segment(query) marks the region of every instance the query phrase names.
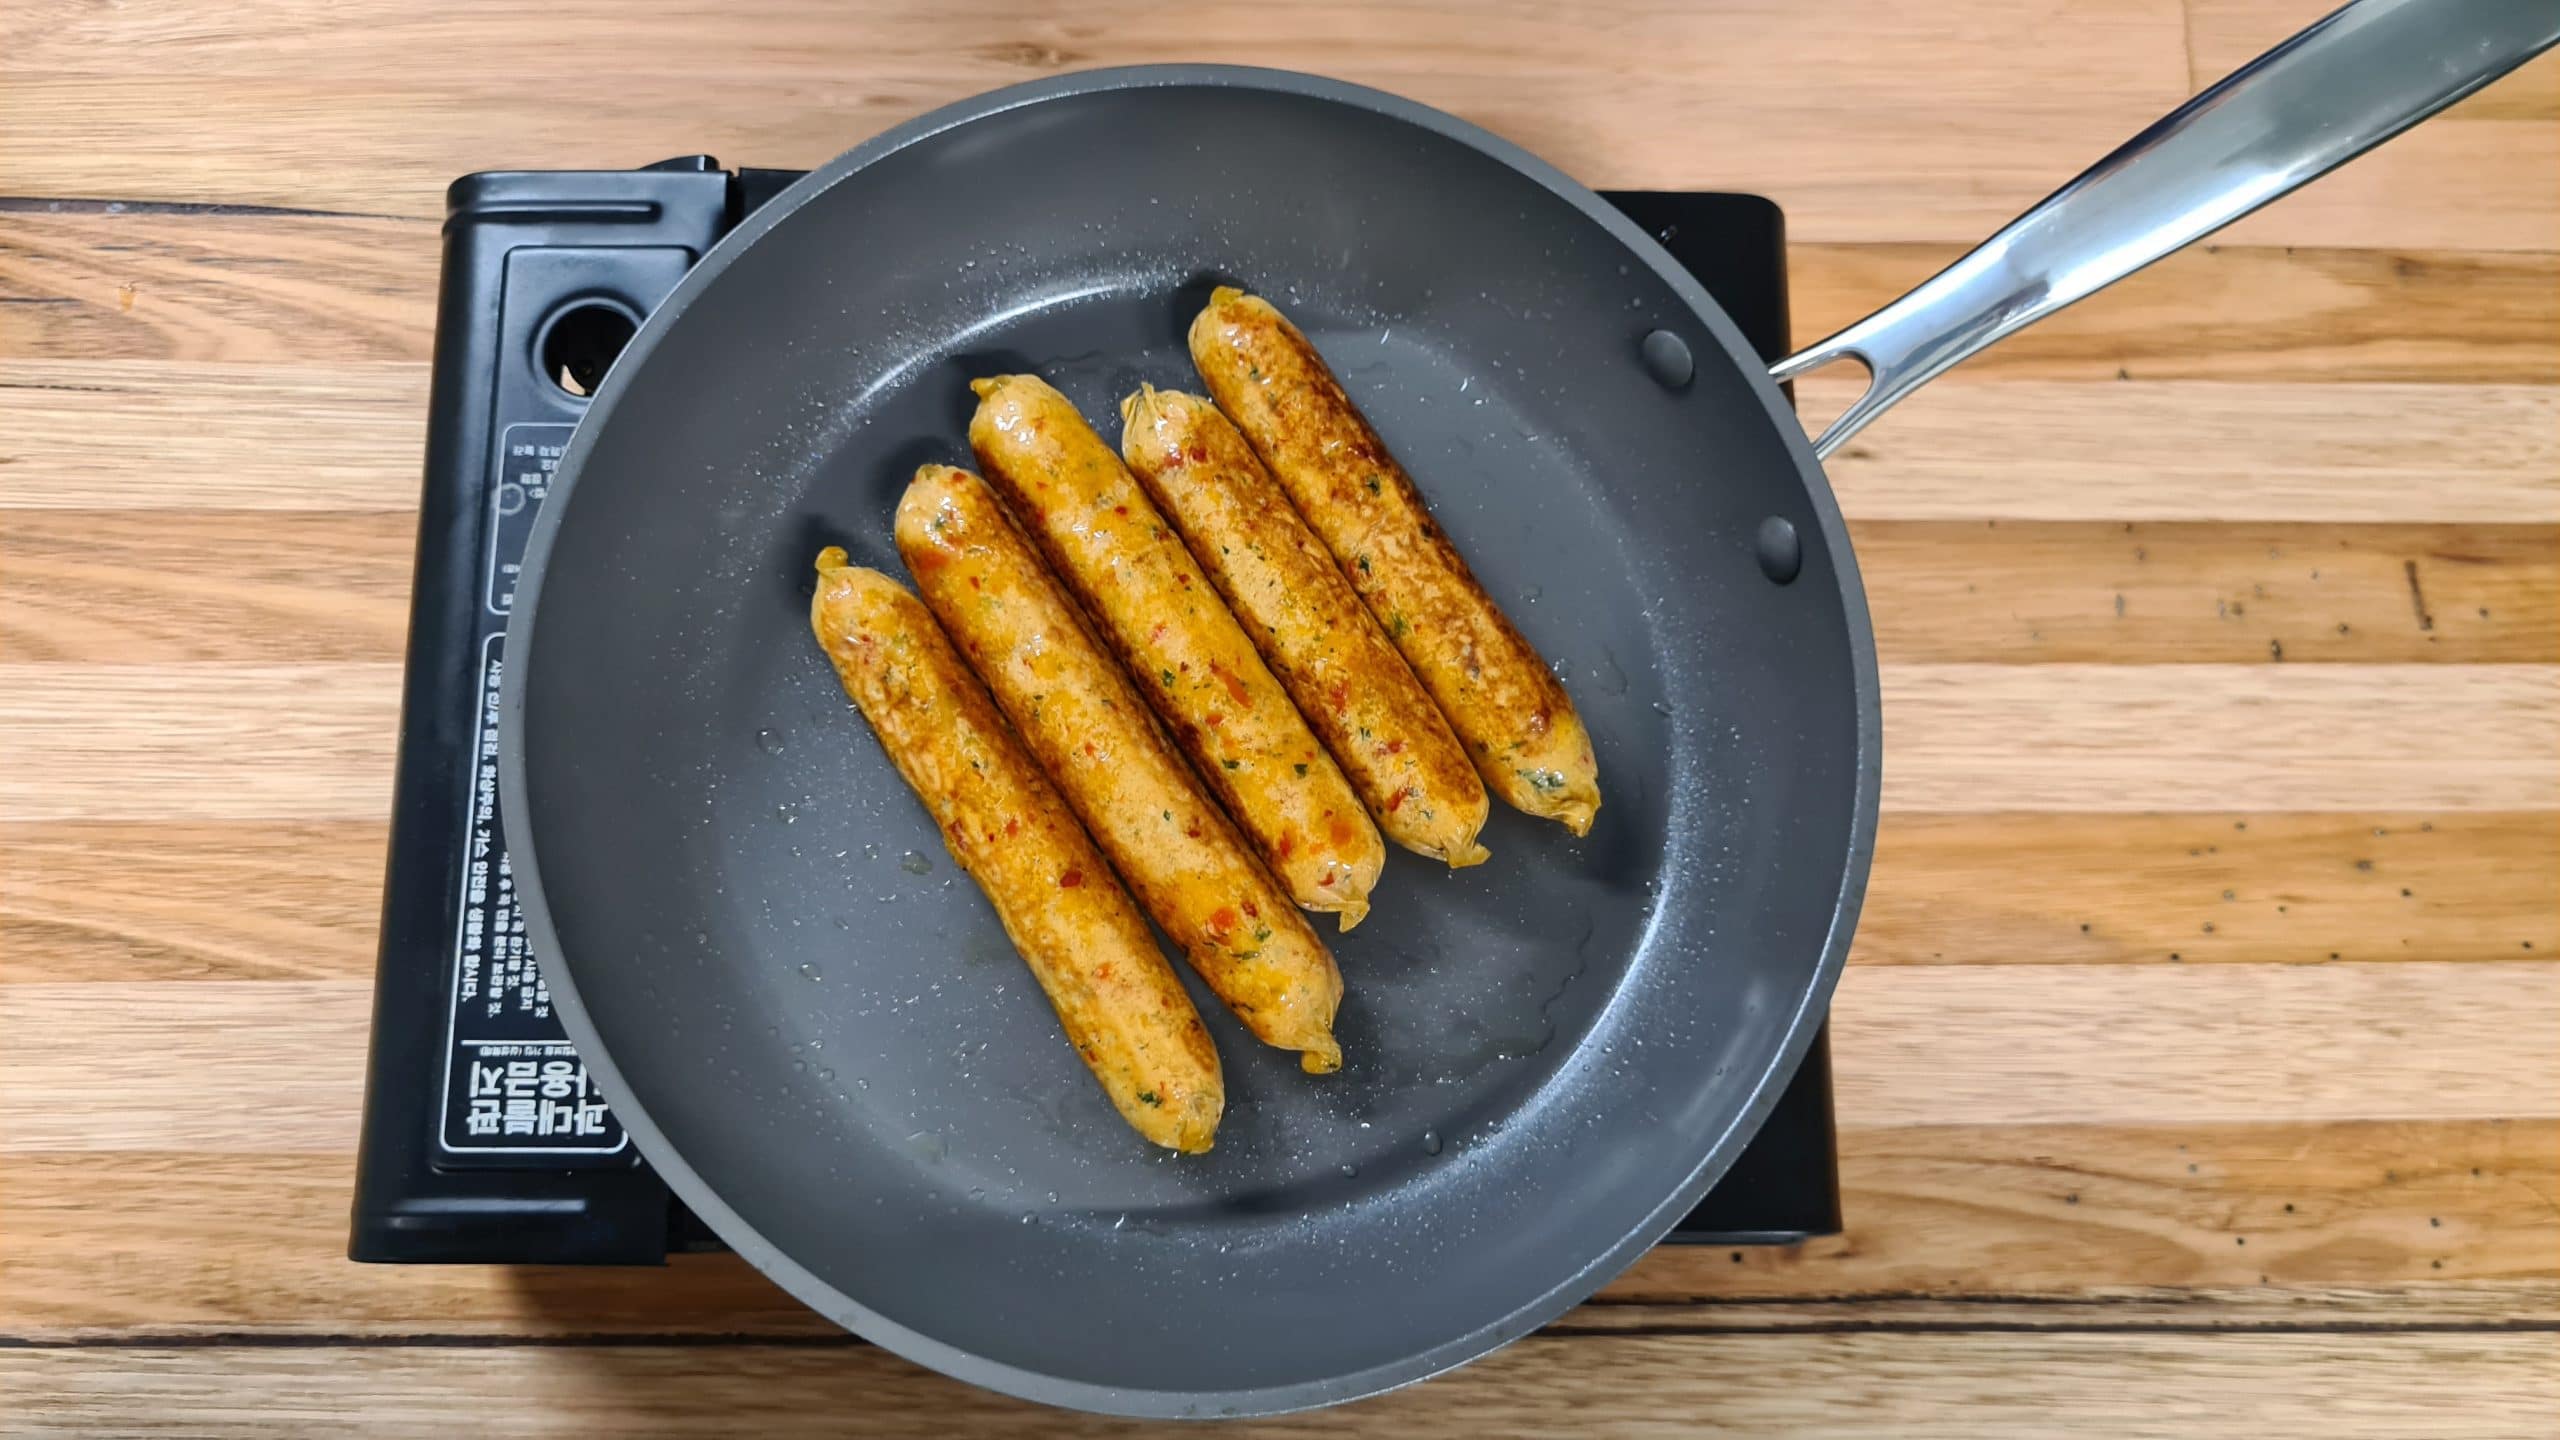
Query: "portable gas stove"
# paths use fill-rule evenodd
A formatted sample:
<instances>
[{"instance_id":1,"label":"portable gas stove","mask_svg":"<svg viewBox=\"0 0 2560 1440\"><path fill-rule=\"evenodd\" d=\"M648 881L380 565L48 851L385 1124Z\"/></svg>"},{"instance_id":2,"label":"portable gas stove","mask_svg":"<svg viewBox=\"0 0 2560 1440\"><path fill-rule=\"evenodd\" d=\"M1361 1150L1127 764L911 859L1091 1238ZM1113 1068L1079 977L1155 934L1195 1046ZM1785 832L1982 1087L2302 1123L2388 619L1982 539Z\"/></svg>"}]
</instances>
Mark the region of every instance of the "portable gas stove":
<instances>
[{"instance_id":1,"label":"portable gas stove","mask_svg":"<svg viewBox=\"0 0 2560 1440\"><path fill-rule=\"evenodd\" d=\"M376 1262L659 1264L672 1251L719 1247L638 1156L563 1033L527 943L498 818L496 705L515 574L549 479L604 372L649 313L722 235L801 172L724 168L695 155L631 171L497 172L466 176L450 187L395 799L350 1256ZM1784 1244L1840 1228L1827 1035L1726 1177L1669 1236L1673 1243ZM1607 195L1700 280L1767 360L1788 351L1782 214L1765 198L1711 193L1618 192Z\"/></svg>"}]
</instances>

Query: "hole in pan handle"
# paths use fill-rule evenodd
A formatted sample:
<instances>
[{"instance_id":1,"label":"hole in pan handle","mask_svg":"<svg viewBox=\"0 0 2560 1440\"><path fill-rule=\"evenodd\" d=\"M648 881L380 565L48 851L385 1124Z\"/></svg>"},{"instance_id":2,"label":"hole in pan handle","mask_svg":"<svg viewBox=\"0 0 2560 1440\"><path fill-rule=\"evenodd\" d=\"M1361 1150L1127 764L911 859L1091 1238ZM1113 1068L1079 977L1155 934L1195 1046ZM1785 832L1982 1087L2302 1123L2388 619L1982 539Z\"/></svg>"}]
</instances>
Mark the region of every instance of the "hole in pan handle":
<instances>
[{"instance_id":1,"label":"hole in pan handle","mask_svg":"<svg viewBox=\"0 0 2560 1440\"><path fill-rule=\"evenodd\" d=\"M1933 278L1873 314L1771 367L1780 382L1845 357L1860 360L1870 372L1870 385L1813 443L1824 458L1902 396L1984 347L2235 221L2460 100L2560 41L2560 0L2354 0L2206 90L2122 146Z\"/></svg>"}]
</instances>

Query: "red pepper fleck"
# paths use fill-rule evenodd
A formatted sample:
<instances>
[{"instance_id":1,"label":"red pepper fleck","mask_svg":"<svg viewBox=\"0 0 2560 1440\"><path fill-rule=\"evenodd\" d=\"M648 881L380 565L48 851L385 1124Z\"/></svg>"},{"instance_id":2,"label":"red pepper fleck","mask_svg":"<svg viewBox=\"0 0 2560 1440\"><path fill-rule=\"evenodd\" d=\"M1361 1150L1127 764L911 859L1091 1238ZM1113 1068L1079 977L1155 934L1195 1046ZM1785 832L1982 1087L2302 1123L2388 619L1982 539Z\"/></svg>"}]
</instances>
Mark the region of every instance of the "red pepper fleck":
<instances>
[{"instance_id":1,"label":"red pepper fleck","mask_svg":"<svg viewBox=\"0 0 2560 1440\"><path fill-rule=\"evenodd\" d=\"M1126 505L1115 505L1113 508L1115 514L1124 517L1128 515L1128 509Z\"/></svg>"},{"instance_id":2,"label":"red pepper fleck","mask_svg":"<svg viewBox=\"0 0 2560 1440\"><path fill-rule=\"evenodd\" d=\"M1157 622L1150 631L1149 638L1151 642L1160 641L1167 632L1168 626L1165 622Z\"/></svg>"},{"instance_id":3,"label":"red pepper fleck","mask_svg":"<svg viewBox=\"0 0 2560 1440\"><path fill-rule=\"evenodd\" d=\"M1542 704L1530 717L1529 727L1532 733L1542 735L1546 733L1550 724L1550 708Z\"/></svg>"},{"instance_id":4,"label":"red pepper fleck","mask_svg":"<svg viewBox=\"0 0 2560 1440\"><path fill-rule=\"evenodd\" d=\"M1095 743L1088 740L1082 745L1083 753L1090 757L1098 757L1098 751Z\"/></svg>"},{"instance_id":5,"label":"red pepper fleck","mask_svg":"<svg viewBox=\"0 0 2560 1440\"><path fill-rule=\"evenodd\" d=\"M1241 908L1247 917L1259 918L1260 912L1256 903L1248 897L1241 902Z\"/></svg>"},{"instance_id":6,"label":"red pepper fleck","mask_svg":"<svg viewBox=\"0 0 2560 1440\"><path fill-rule=\"evenodd\" d=\"M1276 846L1278 856L1284 860L1290 857L1296 847L1297 839L1294 831L1284 831Z\"/></svg>"},{"instance_id":7,"label":"red pepper fleck","mask_svg":"<svg viewBox=\"0 0 2560 1440\"><path fill-rule=\"evenodd\" d=\"M1213 934L1222 937L1236 928L1239 920L1233 908L1221 907L1212 913L1209 919L1209 925Z\"/></svg>"},{"instance_id":8,"label":"red pepper fleck","mask_svg":"<svg viewBox=\"0 0 2560 1440\"><path fill-rule=\"evenodd\" d=\"M1322 887L1331 888L1335 882L1335 876L1331 870L1327 870L1320 878L1318 883Z\"/></svg>"},{"instance_id":9,"label":"red pepper fleck","mask_svg":"<svg viewBox=\"0 0 2560 1440\"><path fill-rule=\"evenodd\" d=\"M1096 981L1108 981L1112 973L1112 966L1106 963L1096 968L1094 973Z\"/></svg>"},{"instance_id":10,"label":"red pepper fleck","mask_svg":"<svg viewBox=\"0 0 2560 1440\"><path fill-rule=\"evenodd\" d=\"M1386 808L1390 814L1396 813L1405 797L1405 792L1400 790L1391 797Z\"/></svg>"},{"instance_id":11,"label":"red pepper fleck","mask_svg":"<svg viewBox=\"0 0 2560 1440\"><path fill-rule=\"evenodd\" d=\"M1205 716L1205 723L1210 727L1214 728L1220 726L1225 718L1222 712L1212 711Z\"/></svg>"},{"instance_id":12,"label":"red pepper fleck","mask_svg":"<svg viewBox=\"0 0 2560 1440\"><path fill-rule=\"evenodd\" d=\"M1347 710L1347 686L1346 682L1336 681L1328 698L1331 708L1337 711Z\"/></svg>"},{"instance_id":13,"label":"red pepper fleck","mask_svg":"<svg viewBox=\"0 0 2560 1440\"><path fill-rule=\"evenodd\" d=\"M1201 828L1197 820L1193 820L1187 827L1185 833L1188 838L1199 838L1202 833Z\"/></svg>"},{"instance_id":14,"label":"red pepper fleck","mask_svg":"<svg viewBox=\"0 0 2560 1440\"><path fill-rule=\"evenodd\" d=\"M1213 676L1220 681L1234 702L1240 707L1249 709L1251 705L1250 692L1237 677L1220 666L1213 663L1211 669Z\"/></svg>"},{"instance_id":15,"label":"red pepper fleck","mask_svg":"<svg viewBox=\"0 0 2560 1440\"><path fill-rule=\"evenodd\" d=\"M1183 454L1180 448L1176 446L1168 449L1163 457L1164 466L1169 469L1177 469L1182 467L1185 462Z\"/></svg>"},{"instance_id":16,"label":"red pepper fleck","mask_svg":"<svg viewBox=\"0 0 2560 1440\"><path fill-rule=\"evenodd\" d=\"M947 551L936 546L920 548L912 558L915 567L920 571L932 571L940 569L950 563L951 557Z\"/></svg>"},{"instance_id":17,"label":"red pepper fleck","mask_svg":"<svg viewBox=\"0 0 2560 1440\"><path fill-rule=\"evenodd\" d=\"M1352 826L1338 813L1327 811L1327 834L1336 848L1346 845L1352 837L1354 832Z\"/></svg>"},{"instance_id":18,"label":"red pepper fleck","mask_svg":"<svg viewBox=\"0 0 2560 1440\"><path fill-rule=\"evenodd\" d=\"M1205 446L1194 443L1188 450L1188 458L1193 461L1204 461L1208 458Z\"/></svg>"},{"instance_id":19,"label":"red pepper fleck","mask_svg":"<svg viewBox=\"0 0 2560 1440\"><path fill-rule=\"evenodd\" d=\"M1015 836L1019 833L1020 823L1018 818L1008 818L1004 827L1004 834L1009 837Z\"/></svg>"},{"instance_id":20,"label":"red pepper fleck","mask_svg":"<svg viewBox=\"0 0 2560 1440\"><path fill-rule=\"evenodd\" d=\"M1080 868L1071 866L1060 875L1057 882L1060 887L1069 889L1080 888L1084 883L1084 875Z\"/></svg>"}]
</instances>

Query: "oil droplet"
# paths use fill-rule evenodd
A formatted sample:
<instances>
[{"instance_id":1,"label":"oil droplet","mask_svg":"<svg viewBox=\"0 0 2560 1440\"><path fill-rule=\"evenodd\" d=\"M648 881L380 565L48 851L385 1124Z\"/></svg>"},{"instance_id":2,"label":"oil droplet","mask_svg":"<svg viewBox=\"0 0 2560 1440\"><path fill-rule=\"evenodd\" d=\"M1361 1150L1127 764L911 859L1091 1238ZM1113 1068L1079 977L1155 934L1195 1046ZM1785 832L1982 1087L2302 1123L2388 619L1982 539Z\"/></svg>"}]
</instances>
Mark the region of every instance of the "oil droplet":
<instances>
[{"instance_id":1,"label":"oil droplet","mask_svg":"<svg viewBox=\"0 0 2560 1440\"><path fill-rule=\"evenodd\" d=\"M757 746L767 755L780 755L785 749L784 737L778 732L770 728L758 730L756 737Z\"/></svg>"},{"instance_id":2,"label":"oil droplet","mask_svg":"<svg viewBox=\"0 0 2560 1440\"><path fill-rule=\"evenodd\" d=\"M867 860L876 860L879 855L879 847L873 843L865 843L862 848L863 858Z\"/></svg>"},{"instance_id":3,"label":"oil droplet","mask_svg":"<svg viewBox=\"0 0 2560 1440\"><path fill-rule=\"evenodd\" d=\"M920 876L930 873L933 868L933 861L921 852L910 850L900 856L899 867L907 873Z\"/></svg>"},{"instance_id":4,"label":"oil droplet","mask_svg":"<svg viewBox=\"0 0 2560 1440\"><path fill-rule=\"evenodd\" d=\"M821 1067L817 1073L817 1078L823 1082L832 1082L836 1077L836 1072L831 1068Z\"/></svg>"},{"instance_id":5,"label":"oil droplet","mask_svg":"<svg viewBox=\"0 0 2560 1440\"><path fill-rule=\"evenodd\" d=\"M798 966L799 973L805 978L813 982L821 981L823 977L817 966L812 963L805 962Z\"/></svg>"},{"instance_id":6,"label":"oil droplet","mask_svg":"<svg viewBox=\"0 0 2560 1440\"><path fill-rule=\"evenodd\" d=\"M948 1150L944 1138L938 1131L921 1130L910 1134L906 1138L909 1148L921 1158L929 1162L938 1162L945 1158Z\"/></svg>"},{"instance_id":7,"label":"oil droplet","mask_svg":"<svg viewBox=\"0 0 2560 1440\"><path fill-rule=\"evenodd\" d=\"M1360 1173L1356 1164L1344 1163L1339 1166L1339 1173L1346 1178L1354 1178Z\"/></svg>"},{"instance_id":8,"label":"oil droplet","mask_svg":"<svg viewBox=\"0 0 2560 1440\"><path fill-rule=\"evenodd\" d=\"M1051 1189L1051 1191L1046 1192L1046 1199L1049 1204L1056 1204L1059 1200L1059 1193Z\"/></svg>"},{"instance_id":9,"label":"oil droplet","mask_svg":"<svg viewBox=\"0 0 2560 1440\"><path fill-rule=\"evenodd\" d=\"M1437 1155L1442 1152L1443 1142L1436 1130L1426 1130L1422 1137L1422 1149L1428 1155Z\"/></svg>"}]
</instances>

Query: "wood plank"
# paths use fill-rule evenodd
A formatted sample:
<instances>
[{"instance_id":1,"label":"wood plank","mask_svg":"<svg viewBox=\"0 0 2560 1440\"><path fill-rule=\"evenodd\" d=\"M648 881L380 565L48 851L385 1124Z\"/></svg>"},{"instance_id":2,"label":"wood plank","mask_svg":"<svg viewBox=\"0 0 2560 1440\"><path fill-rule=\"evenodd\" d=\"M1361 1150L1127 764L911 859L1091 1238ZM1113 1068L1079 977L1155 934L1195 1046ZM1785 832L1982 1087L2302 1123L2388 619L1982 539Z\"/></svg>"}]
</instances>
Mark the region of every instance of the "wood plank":
<instances>
[{"instance_id":1,"label":"wood plank","mask_svg":"<svg viewBox=\"0 0 2560 1440\"><path fill-rule=\"evenodd\" d=\"M2548 1121L2021 1127L1866 1127L1850 1114L1839 1144L1846 1232L1793 1247L1737 1249L1667 1244L1646 1256L1566 1323L1591 1327L1682 1305L1686 1325L1769 1323L1782 1302L1797 1321L1875 1316L1865 1305L1912 1298L1915 1318L1955 1319L1932 1301L2151 1305L2113 1312L2114 1323L2176 1325L2249 1306L2247 1324L2316 1316L2380 1324L2560 1314L2560 1219L2547 1198L2560 1183L2560 1126ZM14 1242L0 1254L0 1337L43 1344L134 1335L781 1336L826 1334L832 1328L728 1254L677 1256L666 1268L353 1266L342 1260L352 1153L61 1152L14 1154L0 1171L0 1216Z\"/></svg>"},{"instance_id":2,"label":"wood plank","mask_svg":"<svg viewBox=\"0 0 2560 1440\"><path fill-rule=\"evenodd\" d=\"M388 815L400 690L400 667L388 664L114 666L0 662L0 735L6 735L13 762L0 776L0 819L335 819Z\"/></svg>"},{"instance_id":3,"label":"wood plank","mask_svg":"<svg viewBox=\"0 0 2560 1440\"><path fill-rule=\"evenodd\" d=\"M14 513L0 536L0 652L16 662L56 661L126 665L218 661L398 663L405 650L415 515L398 511L303 512L283 523L270 511L31 510Z\"/></svg>"},{"instance_id":4,"label":"wood plank","mask_svg":"<svg viewBox=\"0 0 2560 1440\"><path fill-rule=\"evenodd\" d=\"M1712 1434L1931 1437L2049 1436L2059 1414L2090 1434L2192 1434L2218 1430L2265 1436L2514 1436L2542 1429L2560 1396L2547 1333L2021 1334L1989 1329L1924 1334L1676 1334L1533 1338L1446 1377L1335 1412L1232 1425L1235 1437L1335 1434L1348 1424L1411 1436ZM199 1436L446 1435L458 1430L489 1436L836 1434L856 1415L864 1435L938 1437L1009 1434L1116 1436L1140 1433L1135 1423L1048 1411L957 1385L867 1346L770 1344L697 1347L460 1348L434 1347L39 1350L0 1353L5 1384L49 1429L176 1431Z\"/></svg>"},{"instance_id":5,"label":"wood plank","mask_svg":"<svg viewBox=\"0 0 2560 1440\"><path fill-rule=\"evenodd\" d=\"M1883 805L1905 811L2059 810L2120 811L2542 809L2560 802L2560 672L2544 666L2325 666L1903 665L1881 674L1888 741Z\"/></svg>"},{"instance_id":6,"label":"wood plank","mask_svg":"<svg viewBox=\"0 0 2560 1440\"><path fill-rule=\"evenodd\" d=\"M44 508L413 510L418 500L428 378L424 365L365 363L313 366L0 361L0 507Z\"/></svg>"},{"instance_id":7,"label":"wood plank","mask_svg":"<svg viewBox=\"0 0 2560 1440\"><path fill-rule=\"evenodd\" d=\"M1900 407L1832 460L1829 473L1846 512L1857 519L2185 520L2515 524L2560 522L2560 387L2199 382L1967 384L1949 381ZM324 367L139 361L0 361L0 508L398 510L415 506L425 409L426 372L419 365L354 363ZM1808 415L1837 413L1859 385L1825 373L1798 385Z\"/></svg>"},{"instance_id":8,"label":"wood plank","mask_svg":"<svg viewBox=\"0 0 2560 1440\"><path fill-rule=\"evenodd\" d=\"M2528 526L2106 524L2089 522L1870 521L1851 526L1884 663L2560 662L2560 527ZM414 518L398 511L302 512L292 520L292 545L277 547L272 511L144 510L19 510L0 534L0 651L16 659L97 663L395 661L402 653Z\"/></svg>"},{"instance_id":9,"label":"wood plank","mask_svg":"<svg viewBox=\"0 0 2560 1440\"><path fill-rule=\"evenodd\" d=\"M370 979L375 966L375 938L388 829L388 817L322 823L228 822L25 823L0 826L0 982Z\"/></svg>"},{"instance_id":10,"label":"wood plank","mask_svg":"<svg viewBox=\"0 0 2560 1440\"><path fill-rule=\"evenodd\" d=\"M439 238L431 221L206 213L175 214L90 207L0 210L0 301L11 321L0 335L0 353L16 359L171 359L298 364L428 359L432 351Z\"/></svg>"},{"instance_id":11,"label":"wood plank","mask_svg":"<svg viewBox=\"0 0 2560 1440\"><path fill-rule=\"evenodd\" d=\"M465 170L527 164L594 165L704 149L760 165L807 165L926 109L998 83L1089 65L1218 58L1313 69L1398 90L1489 125L1595 185L1749 188L1781 198L1805 239L1976 240L2181 101L2190 88L2183 17L2169 0L2104 6L1969 0L1932 27L1890 6L1815 15L1775 3L1700 11L1633 4L1455 11L1446 4L1292 9L1287 23L1245 4L1197 7L1173 27L1152 13L1083 10L1063 24L1009 4L964 15L843 14L838 7L770 6L750 25L707 28L643 10L583 24L576 6L545 18L588 48L593 65L529 90L489 73L469 47L484 23L469 5L421 22L369 5L284 24L252 11L233 24L181 12L140 67L95 71L95 48L60 69L22 69L12 80L21 137L8 178L21 193L210 200L428 216L444 182ZM2560 211L2560 183L2528 163L2548 142L2541 120L2501 118L2502 101L2476 112L2461 107L2234 230L2253 243L2505 250L2543 249ZM656 88L680 82L691 103L671 111ZM1949 40L1996 29L2000 47ZM581 116L573 132L547 122L565 109ZM338 144L309 147L315 123Z\"/></svg>"},{"instance_id":12,"label":"wood plank","mask_svg":"<svg viewBox=\"0 0 2560 1440\"><path fill-rule=\"evenodd\" d=\"M1884 820L1852 959L1862 965L2221 963L2432 960L2527 961L2560 953L2560 816L2547 811L2461 814L1896 814Z\"/></svg>"},{"instance_id":13,"label":"wood plank","mask_svg":"<svg viewBox=\"0 0 2560 1440\"><path fill-rule=\"evenodd\" d=\"M2490 1119L2560 1115L2560 961L2488 965L2420 961L2393 965L1857 967L1844 979L1832 1021L1839 1110L1867 1124L2141 1124L2172 1114L2192 1124L2367 1119ZM343 1151L353 1146L372 987L361 981L274 981L0 985L0 1041L12 1060L0 1079L0 1154L58 1150Z\"/></svg>"},{"instance_id":14,"label":"wood plank","mask_svg":"<svg viewBox=\"0 0 2560 1440\"><path fill-rule=\"evenodd\" d=\"M1940 662L2242 663L2247 662L2547 662L2560 658L2560 528L2541 526L1898 521L1853 521L1852 536L1883 663Z\"/></svg>"},{"instance_id":15,"label":"wood plank","mask_svg":"<svg viewBox=\"0 0 2560 1440\"><path fill-rule=\"evenodd\" d=\"M1885 818L1851 963L1869 965L2179 963L2262 963L2424 960L2498 962L2560 955L2560 816L2547 811L2464 814L1893 814ZM369 979L387 822L379 819L326 822L30 822L0 826L0 983L170 980Z\"/></svg>"},{"instance_id":16,"label":"wood plank","mask_svg":"<svg viewBox=\"0 0 2560 1440\"><path fill-rule=\"evenodd\" d=\"M1830 458L1827 471L1845 512L1857 519L1978 519L2545 523L2560 519L2560 390L2537 386L2468 387L2161 381L2110 385L2022 381L2003 385L1941 383L1900 405ZM1865 384L1827 372L1797 384L1807 416L1836 415Z\"/></svg>"},{"instance_id":17,"label":"wood plank","mask_svg":"<svg viewBox=\"0 0 2560 1440\"><path fill-rule=\"evenodd\" d=\"M1876 832L1876 855L1851 961L1866 966L1985 966L1989 963L2318 963L2325 961L2527 961L2560 953L2560 816L2547 812L2483 812L2479 815L2283 815L1889 815Z\"/></svg>"},{"instance_id":18,"label":"wood plank","mask_svg":"<svg viewBox=\"0 0 2560 1440\"><path fill-rule=\"evenodd\" d=\"M2323 666L1899 665L1882 674L1890 749L1882 803L1896 811L2500 810L2560 808L2560 670L2550 666ZM19 761L0 775L0 818L19 820L362 819L386 814L400 674L392 664L201 664L130 666L0 662L0 726Z\"/></svg>"},{"instance_id":19,"label":"wood plank","mask_svg":"<svg viewBox=\"0 0 2560 1440\"><path fill-rule=\"evenodd\" d=\"M1966 361L1954 378L2103 381L2112 379L2550 384L2560 379L2560 258L2547 253L2420 252L2207 243L2174 256ZM1797 343L1810 344L1888 303L1960 257L1963 245L1795 243L1788 249L1791 318Z\"/></svg>"},{"instance_id":20,"label":"wood plank","mask_svg":"<svg viewBox=\"0 0 2560 1440\"><path fill-rule=\"evenodd\" d=\"M1882 216L1937 225L1939 239L1975 239L2185 96L2184 21L2176 0L2128 0L2097 9L2060 0L1961 0L1936 12L1952 32L1877 0L1821 20L1773 0L1706 11L1618 0L1562 12L1543 6L1468 7L1445 0L1293 7L1286 17L1238 1L1189 7L1177 25L1145 6L1104 4L1062 20L1035 6L1006 2L924 12L877 1L860 7L770 3L717 27L675 8L574 5L545 14L542 29L484 3L419 16L394 6L358 5L320 15L272 4L135 21L38 11L27 48L63 57L51 66L20 60L11 180L20 193L238 202L429 216L445 182L466 170L521 165L616 165L704 149L747 164L809 165L929 108L999 84L1092 65L1222 59L1323 71L1404 91L1505 132L1596 184L1786 188L1799 234L1871 232ZM485 36L498 24L530 46L546 35L574 36L590 62L529 89L485 66ZM1998 57L1946 38L1986 27L2021 49ZM2448 187L2448 202L2493 225L2502 210ZM75 167L50 157L76 140L88 162ZM1857 27L1859 46L1834 44L1841 25ZM124 67L100 67L98 55L134 55ZM338 143L310 146L315 124Z\"/></svg>"},{"instance_id":21,"label":"wood plank","mask_svg":"<svg viewBox=\"0 0 2560 1440\"><path fill-rule=\"evenodd\" d=\"M2542 253L2393 252L2207 245L2181 254L1967 362L1963 379L2103 380L2118 378L2533 384L2560 383L2560 257ZM286 214L172 214L95 206L0 212L0 296L19 306L0 345L14 358L297 363L430 359L438 246L430 222ZM1960 245L1795 243L1787 255L1796 336L1807 343L1875 309L1956 259Z\"/></svg>"}]
</instances>

